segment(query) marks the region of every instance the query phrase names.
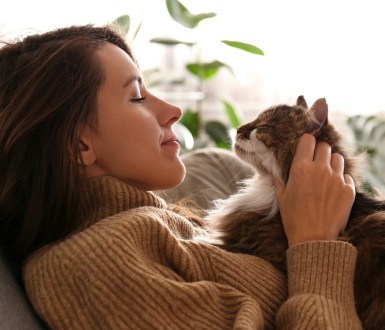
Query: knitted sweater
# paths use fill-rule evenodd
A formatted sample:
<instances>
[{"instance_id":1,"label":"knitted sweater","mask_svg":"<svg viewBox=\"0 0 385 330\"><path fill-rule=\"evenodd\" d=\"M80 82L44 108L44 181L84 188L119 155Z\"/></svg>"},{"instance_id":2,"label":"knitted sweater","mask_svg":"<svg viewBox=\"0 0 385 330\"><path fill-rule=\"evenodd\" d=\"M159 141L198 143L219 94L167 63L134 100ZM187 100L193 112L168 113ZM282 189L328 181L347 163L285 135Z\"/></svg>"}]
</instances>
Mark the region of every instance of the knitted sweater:
<instances>
[{"instance_id":1,"label":"knitted sweater","mask_svg":"<svg viewBox=\"0 0 385 330\"><path fill-rule=\"evenodd\" d=\"M167 209L166 202L150 192L141 191L108 176L86 180L82 196L82 217L87 224L87 228L61 241L46 245L27 260L24 269L24 280L28 295L35 309L51 328L58 329L283 329L360 329L360 323L355 312L353 294L353 276L355 267L356 251L350 244L342 242L311 242L294 246L287 251L288 279L268 262L254 256L230 253L203 242L204 231L183 217Z\"/></svg>"}]
</instances>

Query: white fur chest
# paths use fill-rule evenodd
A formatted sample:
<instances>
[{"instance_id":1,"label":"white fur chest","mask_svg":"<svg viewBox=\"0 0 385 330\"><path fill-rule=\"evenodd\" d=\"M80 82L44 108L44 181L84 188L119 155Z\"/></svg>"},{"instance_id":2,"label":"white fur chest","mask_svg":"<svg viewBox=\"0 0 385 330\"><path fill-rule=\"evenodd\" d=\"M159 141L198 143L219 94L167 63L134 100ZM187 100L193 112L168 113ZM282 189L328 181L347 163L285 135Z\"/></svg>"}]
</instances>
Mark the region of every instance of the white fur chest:
<instances>
[{"instance_id":1,"label":"white fur chest","mask_svg":"<svg viewBox=\"0 0 385 330\"><path fill-rule=\"evenodd\" d=\"M244 186L238 193L231 195L227 200L219 200L215 201L215 206L213 209L209 210L206 219L209 221L220 221L221 218L239 211L253 212L264 215L268 218L276 213L278 210L275 187L272 177L268 175L262 177L256 174L254 177L244 181Z\"/></svg>"}]
</instances>

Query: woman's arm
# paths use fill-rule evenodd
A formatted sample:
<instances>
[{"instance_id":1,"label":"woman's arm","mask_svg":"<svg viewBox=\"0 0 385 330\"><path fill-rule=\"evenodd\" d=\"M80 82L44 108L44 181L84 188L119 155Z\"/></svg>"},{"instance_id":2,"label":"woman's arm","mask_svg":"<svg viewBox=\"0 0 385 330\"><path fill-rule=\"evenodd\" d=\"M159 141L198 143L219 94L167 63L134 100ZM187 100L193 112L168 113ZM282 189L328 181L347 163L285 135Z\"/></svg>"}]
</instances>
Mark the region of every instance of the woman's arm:
<instances>
[{"instance_id":1,"label":"woman's arm","mask_svg":"<svg viewBox=\"0 0 385 330\"><path fill-rule=\"evenodd\" d=\"M351 177L343 174L344 164L342 156L335 154L331 154L331 147L325 143L316 144L315 137L305 134L300 140L293 160L287 185L277 182L277 196L283 223L289 246L287 253L288 285L289 295L288 299L280 309L277 319L278 328L287 329L360 329L361 325L354 306L353 281L355 268L356 254L355 248L347 243L337 241L338 235L346 226L355 195L354 183Z\"/></svg>"},{"instance_id":2,"label":"woman's arm","mask_svg":"<svg viewBox=\"0 0 385 330\"><path fill-rule=\"evenodd\" d=\"M296 245L290 248L287 252L288 286L288 299L281 307L277 315L277 329L362 329L361 323L355 310L353 290L353 281L356 257L356 250L351 244L335 241L314 241Z\"/></svg>"}]
</instances>

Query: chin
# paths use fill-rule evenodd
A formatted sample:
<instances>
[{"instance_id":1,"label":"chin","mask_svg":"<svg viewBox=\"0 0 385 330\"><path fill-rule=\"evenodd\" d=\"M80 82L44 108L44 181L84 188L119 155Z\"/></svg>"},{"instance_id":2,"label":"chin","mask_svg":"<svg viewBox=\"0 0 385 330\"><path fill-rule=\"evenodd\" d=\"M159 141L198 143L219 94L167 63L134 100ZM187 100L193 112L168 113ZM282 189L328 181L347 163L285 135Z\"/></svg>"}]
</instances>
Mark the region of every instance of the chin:
<instances>
[{"instance_id":1,"label":"chin","mask_svg":"<svg viewBox=\"0 0 385 330\"><path fill-rule=\"evenodd\" d=\"M150 190L164 190L174 188L181 184L184 180L186 175L186 170L184 165L180 160L179 164L166 171L162 171L159 173L162 173L162 178L159 178L159 179L156 186L152 189Z\"/></svg>"},{"instance_id":2,"label":"chin","mask_svg":"<svg viewBox=\"0 0 385 330\"><path fill-rule=\"evenodd\" d=\"M171 183L170 181L170 185L169 188L164 188L166 189L173 188L180 185L184 180L186 175L186 170L184 165L181 161L181 167L178 172L175 171L173 175L173 179Z\"/></svg>"}]
</instances>

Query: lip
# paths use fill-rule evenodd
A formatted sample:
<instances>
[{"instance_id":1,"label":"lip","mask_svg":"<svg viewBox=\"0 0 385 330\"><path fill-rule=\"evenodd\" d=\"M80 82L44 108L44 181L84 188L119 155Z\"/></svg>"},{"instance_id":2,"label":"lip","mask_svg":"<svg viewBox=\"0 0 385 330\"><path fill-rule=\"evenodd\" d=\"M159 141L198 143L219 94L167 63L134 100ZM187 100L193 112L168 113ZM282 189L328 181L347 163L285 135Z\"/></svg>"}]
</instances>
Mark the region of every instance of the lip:
<instances>
[{"instance_id":1,"label":"lip","mask_svg":"<svg viewBox=\"0 0 385 330\"><path fill-rule=\"evenodd\" d=\"M176 136L171 136L170 138L166 138L168 139L164 141L160 144L163 146L168 145L179 145L177 141L177 140Z\"/></svg>"}]
</instances>

